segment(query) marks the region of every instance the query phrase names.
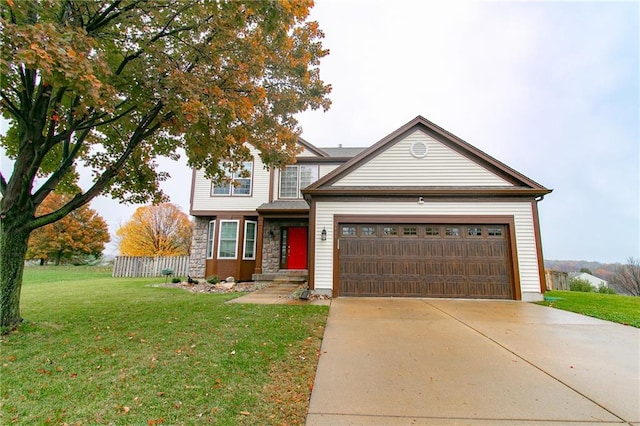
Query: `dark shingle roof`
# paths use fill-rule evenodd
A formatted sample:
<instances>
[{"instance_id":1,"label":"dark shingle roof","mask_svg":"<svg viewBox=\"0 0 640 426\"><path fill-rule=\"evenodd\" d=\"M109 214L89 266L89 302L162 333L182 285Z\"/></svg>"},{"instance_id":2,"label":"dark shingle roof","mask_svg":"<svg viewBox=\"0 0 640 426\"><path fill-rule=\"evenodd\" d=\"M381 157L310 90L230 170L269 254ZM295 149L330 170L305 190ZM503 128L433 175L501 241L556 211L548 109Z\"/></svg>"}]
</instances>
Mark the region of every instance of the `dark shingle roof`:
<instances>
[{"instance_id":1,"label":"dark shingle roof","mask_svg":"<svg viewBox=\"0 0 640 426\"><path fill-rule=\"evenodd\" d=\"M264 203L259 206L256 210L260 211L271 210L309 210L309 206L306 201L302 200L290 200L285 201L281 200L277 200L271 203Z\"/></svg>"},{"instance_id":2,"label":"dark shingle roof","mask_svg":"<svg viewBox=\"0 0 640 426\"><path fill-rule=\"evenodd\" d=\"M334 147L330 148L319 148L326 153L331 157L345 158L349 158L353 157L358 154L367 149L367 147Z\"/></svg>"}]
</instances>

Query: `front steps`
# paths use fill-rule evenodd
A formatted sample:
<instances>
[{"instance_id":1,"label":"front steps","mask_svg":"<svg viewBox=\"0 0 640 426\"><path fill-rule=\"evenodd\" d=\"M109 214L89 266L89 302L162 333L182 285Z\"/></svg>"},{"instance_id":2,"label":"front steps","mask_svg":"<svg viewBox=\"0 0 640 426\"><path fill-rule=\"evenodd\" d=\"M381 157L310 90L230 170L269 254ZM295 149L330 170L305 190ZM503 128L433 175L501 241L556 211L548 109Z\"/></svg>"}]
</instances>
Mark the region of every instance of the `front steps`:
<instances>
[{"instance_id":1,"label":"front steps","mask_svg":"<svg viewBox=\"0 0 640 426\"><path fill-rule=\"evenodd\" d=\"M308 270L282 270L275 273L253 274L252 278L256 284L269 288L269 291L278 292L289 294L291 293L301 286L306 286L308 278Z\"/></svg>"}]
</instances>

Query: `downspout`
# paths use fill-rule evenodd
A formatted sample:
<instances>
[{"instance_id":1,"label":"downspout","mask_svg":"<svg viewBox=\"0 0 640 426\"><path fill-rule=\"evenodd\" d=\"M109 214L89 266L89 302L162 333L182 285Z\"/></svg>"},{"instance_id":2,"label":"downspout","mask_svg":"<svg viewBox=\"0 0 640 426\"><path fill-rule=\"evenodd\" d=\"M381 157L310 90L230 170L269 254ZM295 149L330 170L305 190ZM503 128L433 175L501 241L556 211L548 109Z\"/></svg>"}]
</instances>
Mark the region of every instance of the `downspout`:
<instances>
[{"instance_id":1,"label":"downspout","mask_svg":"<svg viewBox=\"0 0 640 426\"><path fill-rule=\"evenodd\" d=\"M538 203L544 199L544 195L540 195L534 198L535 203L536 204L532 203L534 225L536 245L537 246L538 264L540 283L540 291L543 296L546 291L546 277L544 263L544 259L542 247L541 232L538 210Z\"/></svg>"}]
</instances>

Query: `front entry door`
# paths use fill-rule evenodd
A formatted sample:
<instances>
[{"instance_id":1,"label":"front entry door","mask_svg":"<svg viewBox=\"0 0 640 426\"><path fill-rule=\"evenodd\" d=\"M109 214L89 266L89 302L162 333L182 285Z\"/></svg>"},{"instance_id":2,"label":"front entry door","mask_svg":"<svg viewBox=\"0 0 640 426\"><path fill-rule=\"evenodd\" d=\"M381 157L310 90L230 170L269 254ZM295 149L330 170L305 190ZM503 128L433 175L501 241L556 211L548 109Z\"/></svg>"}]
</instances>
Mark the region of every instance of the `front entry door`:
<instances>
[{"instance_id":1,"label":"front entry door","mask_svg":"<svg viewBox=\"0 0 640 426\"><path fill-rule=\"evenodd\" d=\"M282 235L282 246L281 267L285 269L307 269L307 227L291 227L283 229Z\"/></svg>"}]
</instances>

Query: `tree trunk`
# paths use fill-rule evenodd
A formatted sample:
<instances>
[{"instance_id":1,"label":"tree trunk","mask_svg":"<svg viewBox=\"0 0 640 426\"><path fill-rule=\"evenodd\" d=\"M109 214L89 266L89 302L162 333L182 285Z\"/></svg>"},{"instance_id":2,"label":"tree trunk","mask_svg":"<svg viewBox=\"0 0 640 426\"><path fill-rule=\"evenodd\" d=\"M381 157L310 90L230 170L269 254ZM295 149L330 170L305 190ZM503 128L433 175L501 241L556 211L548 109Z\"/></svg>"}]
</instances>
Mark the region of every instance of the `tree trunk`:
<instances>
[{"instance_id":1,"label":"tree trunk","mask_svg":"<svg viewBox=\"0 0 640 426\"><path fill-rule=\"evenodd\" d=\"M20 313L20 298L24 267L24 260L28 246L28 240L30 232L21 224L11 223L12 221L5 217L0 220L0 332L4 333L17 327L22 320Z\"/></svg>"}]
</instances>

